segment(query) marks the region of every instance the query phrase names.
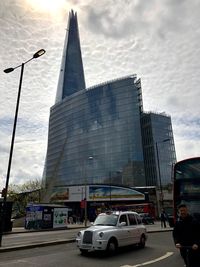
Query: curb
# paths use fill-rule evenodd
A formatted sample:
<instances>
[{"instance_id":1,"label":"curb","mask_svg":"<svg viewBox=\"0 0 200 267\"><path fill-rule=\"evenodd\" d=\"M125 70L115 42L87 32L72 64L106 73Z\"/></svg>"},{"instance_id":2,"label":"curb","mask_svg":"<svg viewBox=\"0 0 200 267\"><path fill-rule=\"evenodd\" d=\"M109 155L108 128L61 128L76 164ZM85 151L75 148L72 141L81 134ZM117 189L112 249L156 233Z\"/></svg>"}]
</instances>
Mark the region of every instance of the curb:
<instances>
[{"instance_id":1,"label":"curb","mask_svg":"<svg viewBox=\"0 0 200 267\"><path fill-rule=\"evenodd\" d=\"M67 230L82 229L86 228L81 226L79 227L73 227L75 228L71 227L63 228L45 229L41 229L31 230L33 229L29 230L23 230L23 229L18 231L4 232L3 235L21 234L41 232L47 232L54 231Z\"/></svg>"},{"instance_id":2,"label":"curb","mask_svg":"<svg viewBox=\"0 0 200 267\"><path fill-rule=\"evenodd\" d=\"M75 239L69 239L65 240L51 241L37 243L31 244L21 245L9 247L0 247L0 253L13 251L20 250L29 249L39 247L51 246L56 245L62 244L71 243L75 242Z\"/></svg>"},{"instance_id":3,"label":"curb","mask_svg":"<svg viewBox=\"0 0 200 267\"><path fill-rule=\"evenodd\" d=\"M165 232L172 232L173 230L174 229L169 229L161 230L163 229L159 230L150 230L146 232L148 233L152 233Z\"/></svg>"}]
</instances>

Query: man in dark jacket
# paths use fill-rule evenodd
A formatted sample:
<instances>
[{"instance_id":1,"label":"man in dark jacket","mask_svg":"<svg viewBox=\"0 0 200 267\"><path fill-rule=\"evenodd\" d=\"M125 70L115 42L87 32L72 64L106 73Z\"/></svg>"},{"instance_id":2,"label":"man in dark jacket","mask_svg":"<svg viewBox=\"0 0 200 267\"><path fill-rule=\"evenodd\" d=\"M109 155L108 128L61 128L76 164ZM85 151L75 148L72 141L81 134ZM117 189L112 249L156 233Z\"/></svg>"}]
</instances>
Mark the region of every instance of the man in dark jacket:
<instances>
[{"instance_id":1,"label":"man in dark jacket","mask_svg":"<svg viewBox=\"0 0 200 267\"><path fill-rule=\"evenodd\" d=\"M162 209L162 211L160 215L161 225L162 229L163 227L166 228L166 226L167 216L164 209Z\"/></svg>"},{"instance_id":2,"label":"man in dark jacket","mask_svg":"<svg viewBox=\"0 0 200 267\"><path fill-rule=\"evenodd\" d=\"M188 209L186 205L185 204L181 204L178 208L179 214L179 218L175 224L173 231L173 237L175 245L179 250L180 248L180 253L187 267L188 261L189 261L190 265L188 266L193 267L200 267L200 226L198 222L188 213ZM189 249L187 248L185 247L189 247Z\"/></svg>"}]
</instances>

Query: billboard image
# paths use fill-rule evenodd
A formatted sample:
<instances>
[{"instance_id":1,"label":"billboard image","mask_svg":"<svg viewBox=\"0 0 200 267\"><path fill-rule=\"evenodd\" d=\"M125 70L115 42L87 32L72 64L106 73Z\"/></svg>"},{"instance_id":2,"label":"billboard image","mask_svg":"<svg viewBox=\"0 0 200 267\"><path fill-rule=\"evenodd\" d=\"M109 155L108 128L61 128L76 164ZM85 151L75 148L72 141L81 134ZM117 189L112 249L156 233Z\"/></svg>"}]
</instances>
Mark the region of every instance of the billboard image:
<instances>
[{"instance_id":1,"label":"billboard image","mask_svg":"<svg viewBox=\"0 0 200 267\"><path fill-rule=\"evenodd\" d=\"M54 208L53 224L53 228L58 228L65 227L67 226L68 216L68 208Z\"/></svg>"},{"instance_id":2,"label":"billboard image","mask_svg":"<svg viewBox=\"0 0 200 267\"><path fill-rule=\"evenodd\" d=\"M115 200L122 200L120 199L127 200L145 200L145 196L144 194L133 189L116 186L100 185L102 186L96 185L92 185L94 186L89 186L89 199L97 201L98 200L106 200L110 199Z\"/></svg>"},{"instance_id":3,"label":"billboard image","mask_svg":"<svg viewBox=\"0 0 200 267\"><path fill-rule=\"evenodd\" d=\"M55 189L56 191L52 193L51 198L50 196L50 201L53 202L61 202L65 201L69 199L69 188L65 188L67 187L63 188L57 188Z\"/></svg>"}]
</instances>

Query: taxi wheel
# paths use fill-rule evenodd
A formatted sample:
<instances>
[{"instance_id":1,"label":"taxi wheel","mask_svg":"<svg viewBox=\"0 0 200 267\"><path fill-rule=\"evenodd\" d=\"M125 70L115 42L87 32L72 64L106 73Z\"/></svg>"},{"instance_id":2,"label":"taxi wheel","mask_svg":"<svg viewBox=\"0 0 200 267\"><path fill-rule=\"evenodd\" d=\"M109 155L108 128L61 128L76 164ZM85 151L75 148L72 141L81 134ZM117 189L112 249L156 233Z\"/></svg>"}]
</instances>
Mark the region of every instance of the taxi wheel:
<instances>
[{"instance_id":1,"label":"taxi wheel","mask_svg":"<svg viewBox=\"0 0 200 267\"><path fill-rule=\"evenodd\" d=\"M146 243L146 240L144 235L142 235L140 239L139 246L139 247L144 248Z\"/></svg>"},{"instance_id":2,"label":"taxi wheel","mask_svg":"<svg viewBox=\"0 0 200 267\"><path fill-rule=\"evenodd\" d=\"M118 248L117 243L118 242L114 239L110 239L108 243L106 251L109 253L114 254L117 250L117 246Z\"/></svg>"},{"instance_id":3,"label":"taxi wheel","mask_svg":"<svg viewBox=\"0 0 200 267\"><path fill-rule=\"evenodd\" d=\"M88 254L88 250L82 249L80 249L81 254L83 255L87 255Z\"/></svg>"}]
</instances>

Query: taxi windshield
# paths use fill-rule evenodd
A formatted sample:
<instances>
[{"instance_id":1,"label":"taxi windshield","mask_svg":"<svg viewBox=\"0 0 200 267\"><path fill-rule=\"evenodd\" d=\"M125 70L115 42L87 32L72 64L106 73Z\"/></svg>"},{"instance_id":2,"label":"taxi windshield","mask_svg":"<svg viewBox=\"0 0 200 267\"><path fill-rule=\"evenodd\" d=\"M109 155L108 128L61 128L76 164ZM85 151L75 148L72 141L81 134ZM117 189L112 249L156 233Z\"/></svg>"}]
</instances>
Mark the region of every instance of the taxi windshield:
<instances>
[{"instance_id":1,"label":"taxi windshield","mask_svg":"<svg viewBox=\"0 0 200 267\"><path fill-rule=\"evenodd\" d=\"M98 215L98 216L94 222L93 226L94 225L98 225L109 226L116 226L118 219L119 215L113 214L102 214Z\"/></svg>"}]
</instances>

